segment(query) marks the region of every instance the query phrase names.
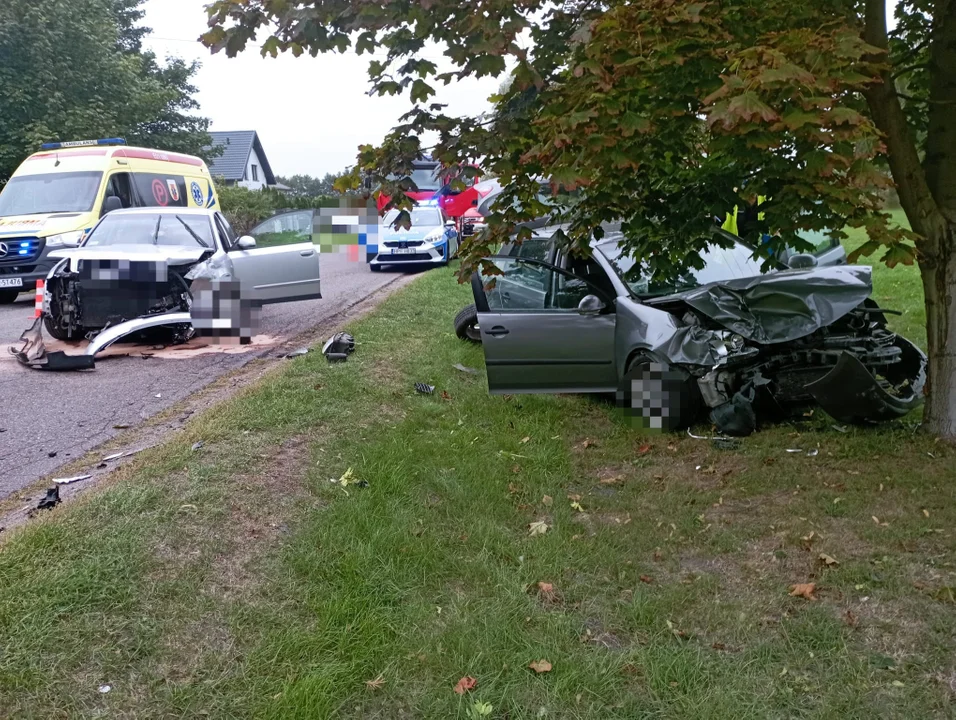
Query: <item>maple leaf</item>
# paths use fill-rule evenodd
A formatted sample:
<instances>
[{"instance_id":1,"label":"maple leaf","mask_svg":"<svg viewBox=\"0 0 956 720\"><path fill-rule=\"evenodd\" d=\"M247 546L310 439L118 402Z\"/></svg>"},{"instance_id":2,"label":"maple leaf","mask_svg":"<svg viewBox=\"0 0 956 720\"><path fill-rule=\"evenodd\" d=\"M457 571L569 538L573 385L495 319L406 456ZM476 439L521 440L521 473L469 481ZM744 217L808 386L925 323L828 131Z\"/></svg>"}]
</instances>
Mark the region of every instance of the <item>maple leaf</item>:
<instances>
[{"instance_id":1,"label":"maple leaf","mask_svg":"<svg viewBox=\"0 0 956 720\"><path fill-rule=\"evenodd\" d=\"M538 674L546 673L552 671L552 664L548 661L544 659L541 659L531 662L528 667L533 670Z\"/></svg>"},{"instance_id":2,"label":"maple leaf","mask_svg":"<svg viewBox=\"0 0 956 720\"><path fill-rule=\"evenodd\" d=\"M645 443L640 446L637 451L640 456L647 453L652 449L652 445Z\"/></svg>"},{"instance_id":3,"label":"maple leaf","mask_svg":"<svg viewBox=\"0 0 956 720\"><path fill-rule=\"evenodd\" d=\"M649 584L653 583L653 579L651 576L645 575L640 575L640 578L639 576L640 581L644 583Z\"/></svg>"},{"instance_id":4,"label":"maple leaf","mask_svg":"<svg viewBox=\"0 0 956 720\"><path fill-rule=\"evenodd\" d=\"M366 687L371 690L377 690L383 687L385 681L384 680L381 674L374 679L365 681Z\"/></svg>"},{"instance_id":5,"label":"maple leaf","mask_svg":"<svg viewBox=\"0 0 956 720\"><path fill-rule=\"evenodd\" d=\"M457 683L454 688L454 692L460 695L464 694L475 687L477 683L476 679L470 676L463 676Z\"/></svg>"},{"instance_id":6,"label":"maple leaf","mask_svg":"<svg viewBox=\"0 0 956 720\"><path fill-rule=\"evenodd\" d=\"M802 597L810 601L816 601L814 594L816 587L816 583L799 583L791 586L790 596L797 597Z\"/></svg>"},{"instance_id":7,"label":"maple leaf","mask_svg":"<svg viewBox=\"0 0 956 720\"><path fill-rule=\"evenodd\" d=\"M546 506L547 507L551 507L553 504L553 497L548 495L544 495L542 498L542 504Z\"/></svg>"},{"instance_id":8,"label":"maple leaf","mask_svg":"<svg viewBox=\"0 0 956 720\"><path fill-rule=\"evenodd\" d=\"M551 583L539 581L537 584L539 591L544 594L549 594L553 593L553 584Z\"/></svg>"},{"instance_id":9,"label":"maple leaf","mask_svg":"<svg viewBox=\"0 0 956 720\"><path fill-rule=\"evenodd\" d=\"M542 535L546 533L550 527L546 522L540 521L536 521L531 523L530 523L528 527L530 536Z\"/></svg>"}]
</instances>

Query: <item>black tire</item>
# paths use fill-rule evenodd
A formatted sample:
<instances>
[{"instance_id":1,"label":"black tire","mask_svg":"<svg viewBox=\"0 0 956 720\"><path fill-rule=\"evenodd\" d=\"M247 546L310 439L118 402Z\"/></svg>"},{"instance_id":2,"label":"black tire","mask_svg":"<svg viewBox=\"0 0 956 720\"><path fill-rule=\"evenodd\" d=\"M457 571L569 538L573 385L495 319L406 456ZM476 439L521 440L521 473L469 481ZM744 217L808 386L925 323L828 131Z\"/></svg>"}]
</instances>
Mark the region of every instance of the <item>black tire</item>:
<instances>
[{"instance_id":1,"label":"black tire","mask_svg":"<svg viewBox=\"0 0 956 720\"><path fill-rule=\"evenodd\" d=\"M695 378L682 369L654 362L639 355L629 363L618 394L618 405L633 418L641 418L650 429L671 432L687 429L700 418L704 406L701 394ZM635 391L635 383L641 384L640 397Z\"/></svg>"},{"instance_id":2,"label":"black tire","mask_svg":"<svg viewBox=\"0 0 956 720\"><path fill-rule=\"evenodd\" d=\"M50 315L44 315L44 326L49 334L55 339L62 341L69 341L78 340L83 337L83 332L80 328L74 333L70 333L66 330L60 327Z\"/></svg>"},{"instance_id":3,"label":"black tire","mask_svg":"<svg viewBox=\"0 0 956 720\"><path fill-rule=\"evenodd\" d=\"M480 344L481 340L478 324L478 315L476 305L472 304L462 309L455 317L454 324L456 334L459 339Z\"/></svg>"},{"instance_id":4,"label":"black tire","mask_svg":"<svg viewBox=\"0 0 956 720\"><path fill-rule=\"evenodd\" d=\"M382 268L382 265L376 264L370 264L370 270L373 272L381 272Z\"/></svg>"},{"instance_id":5,"label":"black tire","mask_svg":"<svg viewBox=\"0 0 956 720\"><path fill-rule=\"evenodd\" d=\"M11 304L16 301L21 291L16 289L4 289L0 291L0 305Z\"/></svg>"}]
</instances>

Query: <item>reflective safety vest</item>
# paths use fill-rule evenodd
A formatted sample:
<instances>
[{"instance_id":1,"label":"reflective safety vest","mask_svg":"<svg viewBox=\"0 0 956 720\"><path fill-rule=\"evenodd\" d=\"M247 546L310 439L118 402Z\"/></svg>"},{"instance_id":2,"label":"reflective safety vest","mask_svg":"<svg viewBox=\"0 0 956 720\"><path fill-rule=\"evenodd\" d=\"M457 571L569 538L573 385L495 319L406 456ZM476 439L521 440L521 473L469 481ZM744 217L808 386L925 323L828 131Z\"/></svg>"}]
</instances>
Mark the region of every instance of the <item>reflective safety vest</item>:
<instances>
[{"instance_id":1,"label":"reflective safety vest","mask_svg":"<svg viewBox=\"0 0 956 720\"><path fill-rule=\"evenodd\" d=\"M721 227L726 231L739 236L737 221L738 215L738 206L735 206L732 213L728 213L724 222ZM757 201L758 206L764 203L767 197L763 196L758 196ZM764 212L760 212L758 215L758 220L763 221L765 216Z\"/></svg>"}]
</instances>

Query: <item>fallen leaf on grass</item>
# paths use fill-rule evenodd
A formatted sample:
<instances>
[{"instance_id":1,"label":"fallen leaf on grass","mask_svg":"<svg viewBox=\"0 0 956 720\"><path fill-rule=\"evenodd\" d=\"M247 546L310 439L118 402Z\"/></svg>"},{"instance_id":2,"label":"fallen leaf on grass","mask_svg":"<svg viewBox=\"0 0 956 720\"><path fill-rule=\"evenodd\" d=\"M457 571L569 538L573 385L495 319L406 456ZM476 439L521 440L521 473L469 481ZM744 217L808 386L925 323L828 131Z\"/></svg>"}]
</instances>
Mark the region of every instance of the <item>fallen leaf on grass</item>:
<instances>
[{"instance_id":1,"label":"fallen leaf on grass","mask_svg":"<svg viewBox=\"0 0 956 720\"><path fill-rule=\"evenodd\" d=\"M625 480L623 476L618 475L613 477L607 478L603 478L599 480L599 484L604 485L616 485L621 483Z\"/></svg>"},{"instance_id":2,"label":"fallen leaf on grass","mask_svg":"<svg viewBox=\"0 0 956 720\"><path fill-rule=\"evenodd\" d=\"M475 678L468 676L463 676L454 687L454 692L460 695L462 695L476 686L477 682Z\"/></svg>"},{"instance_id":3,"label":"fallen leaf on grass","mask_svg":"<svg viewBox=\"0 0 956 720\"><path fill-rule=\"evenodd\" d=\"M854 627L857 625L858 619L856 615L852 611L848 609L843 615L844 622L850 627Z\"/></svg>"},{"instance_id":4,"label":"fallen leaf on grass","mask_svg":"<svg viewBox=\"0 0 956 720\"><path fill-rule=\"evenodd\" d=\"M583 441L580 446L584 449L587 449L591 447L597 447L598 445L597 441L588 438Z\"/></svg>"},{"instance_id":5,"label":"fallen leaf on grass","mask_svg":"<svg viewBox=\"0 0 956 720\"><path fill-rule=\"evenodd\" d=\"M791 586L790 596L795 597L802 597L810 601L816 601L814 594L816 587L815 583L799 583Z\"/></svg>"},{"instance_id":6,"label":"fallen leaf on grass","mask_svg":"<svg viewBox=\"0 0 956 720\"><path fill-rule=\"evenodd\" d=\"M639 447L637 451L639 455L643 455L647 453L652 449L652 445L645 443Z\"/></svg>"},{"instance_id":7,"label":"fallen leaf on grass","mask_svg":"<svg viewBox=\"0 0 956 720\"><path fill-rule=\"evenodd\" d=\"M443 390L441 393L441 399L446 400L451 400L451 396L450 395L447 391Z\"/></svg>"},{"instance_id":8,"label":"fallen leaf on grass","mask_svg":"<svg viewBox=\"0 0 956 720\"><path fill-rule=\"evenodd\" d=\"M546 673L552 671L552 664L548 661L544 659L540 659L530 663L528 667L533 670L538 674Z\"/></svg>"},{"instance_id":9,"label":"fallen leaf on grass","mask_svg":"<svg viewBox=\"0 0 956 720\"><path fill-rule=\"evenodd\" d=\"M651 576L645 575L640 575L640 578L639 576L640 581L644 583L649 584L653 583L653 579Z\"/></svg>"},{"instance_id":10,"label":"fallen leaf on grass","mask_svg":"<svg viewBox=\"0 0 956 720\"><path fill-rule=\"evenodd\" d=\"M830 567L839 565L839 562L831 556L830 556L825 553L819 553L818 559L827 566Z\"/></svg>"},{"instance_id":11,"label":"fallen leaf on grass","mask_svg":"<svg viewBox=\"0 0 956 720\"><path fill-rule=\"evenodd\" d=\"M546 533L550 527L546 522L540 521L536 521L531 523L530 523L528 527L530 536L542 535Z\"/></svg>"},{"instance_id":12,"label":"fallen leaf on grass","mask_svg":"<svg viewBox=\"0 0 956 720\"><path fill-rule=\"evenodd\" d=\"M583 507L580 503L575 501L570 504L571 508L581 513L584 513L585 511Z\"/></svg>"},{"instance_id":13,"label":"fallen leaf on grass","mask_svg":"<svg viewBox=\"0 0 956 720\"><path fill-rule=\"evenodd\" d=\"M379 676L372 680L365 681L366 687L371 690L377 690L383 687L384 683L383 675L382 677L381 673Z\"/></svg>"},{"instance_id":14,"label":"fallen leaf on grass","mask_svg":"<svg viewBox=\"0 0 956 720\"><path fill-rule=\"evenodd\" d=\"M554 589L552 583L544 582L540 581L537 583L537 587L540 592L544 594L552 594Z\"/></svg>"},{"instance_id":15,"label":"fallen leaf on grass","mask_svg":"<svg viewBox=\"0 0 956 720\"><path fill-rule=\"evenodd\" d=\"M522 444L526 444L527 443L531 440L530 436L527 436L520 440L521 445Z\"/></svg>"},{"instance_id":16,"label":"fallen leaf on grass","mask_svg":"<svg viewBox=\"0 0 956 720\"><path fill-rule=\"evenodd\" d=\"M553 504L553 497L548 495L544 495L542 498L542 504L546 506L547 507L551 507Z\"/></svg>"}]
</instances>

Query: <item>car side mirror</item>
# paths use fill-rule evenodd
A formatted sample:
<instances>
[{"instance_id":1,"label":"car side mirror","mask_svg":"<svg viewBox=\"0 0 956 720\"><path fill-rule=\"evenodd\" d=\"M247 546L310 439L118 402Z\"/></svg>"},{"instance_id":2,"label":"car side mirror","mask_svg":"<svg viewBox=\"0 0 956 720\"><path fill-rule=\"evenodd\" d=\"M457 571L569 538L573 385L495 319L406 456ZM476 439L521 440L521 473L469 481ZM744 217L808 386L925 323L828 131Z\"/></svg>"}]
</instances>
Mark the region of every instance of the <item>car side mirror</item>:
<instances>
[{"instance_id":1,"label":"car side mirror","mask_svg":"<svg viewBox=\"0 0 956 720\"><path fill-rule=\"evenodd\" d=\"M454 219L449 219L445 221L445 226L455 228L456 224Z\"/></svg>"},{"instance_id":2,"label":"car side mirror","mask_svg":"<svg viewBox=\"0 0 956 720\"><path fill-rule=\"evenodd\" d=\"M606 307L603 301L595 295L586 295L580 302L577 308L578 313L585 315L597 315Z\"/></svg>"},{"instance_id":3,"label":"car side mirror","mask_svg":"<svg viewBox=\"0 0 956 720\"><path fill-rule=\"evenodd\" d=\"M793 255L788 259L787 264L790 269L806 269L816 267L818 264L817 258L810 254L799 253Z\"/></svg>"},{"instance_id":4,"label":"car side mirror","mask_svg":"<svg viewBox=\"0 0 956 720\"><path fill-rule=\"evenodd\" d=\"M239 238L237 245L238 249L243 250L250 250L256 248L256 241L254 237L248 236L244 236Z\"/></svg>"},{"instance_id":5,"label":"car side mirror","mask_svg":"<svg viewBox=\"0 0 956 720\"><path fill-rule=\"evenodd\" d=\"M106 197L103 204L101 216L113 211L118 210L123 208L122 200L118 197L114 195Z\"/></svg>"}]
</instances>

